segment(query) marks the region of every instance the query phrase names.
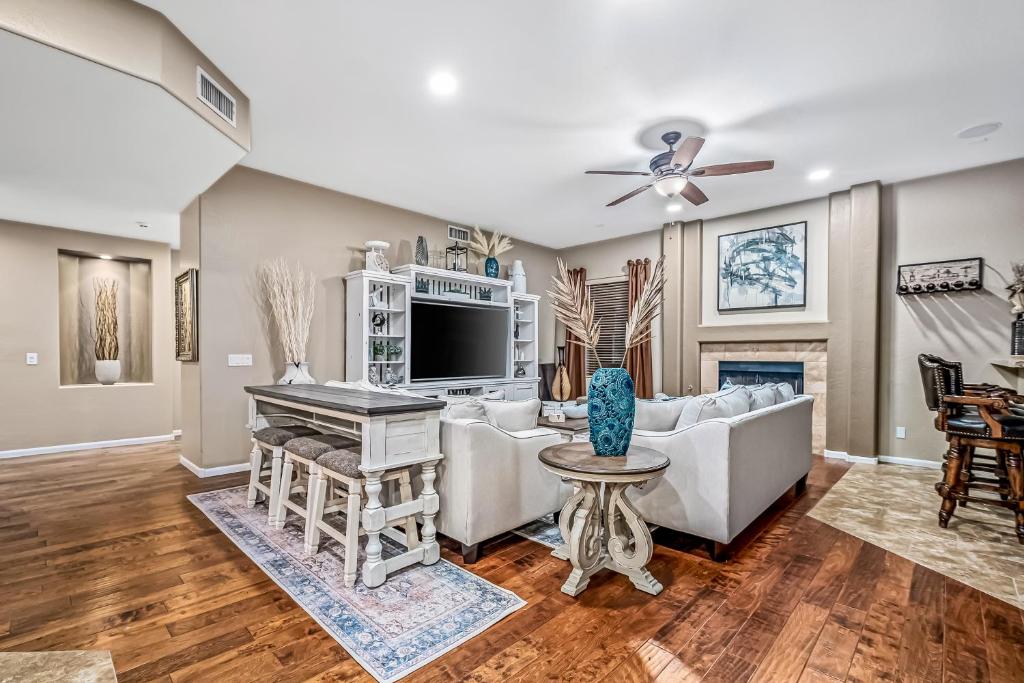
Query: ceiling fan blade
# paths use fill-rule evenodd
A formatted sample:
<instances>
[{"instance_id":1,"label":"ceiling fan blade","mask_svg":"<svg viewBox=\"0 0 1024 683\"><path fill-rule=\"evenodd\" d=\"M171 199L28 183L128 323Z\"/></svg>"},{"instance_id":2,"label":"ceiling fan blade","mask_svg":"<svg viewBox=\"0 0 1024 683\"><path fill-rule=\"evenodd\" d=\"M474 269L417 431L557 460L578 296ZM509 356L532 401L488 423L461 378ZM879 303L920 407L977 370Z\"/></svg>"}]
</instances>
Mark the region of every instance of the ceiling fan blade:
<instances>
[{"instance_id":1,"label":"ceiling fan blade","mask_svg":"<svg viewBox=\"0 0 1024 683\"><path fill-rule=\"evenodd\" d=\"M697 177L719 176L769 170L774 167L774 161L770 160L761 161L741 162L722 164L709 166L696 169L690 172L689 175Z\"/></svg>"},{"instance_id":2,"label":"ceiling fan blade","mask_svg":"<svg viewBox=\"0 0 1024 683\"><path fill-rule=\"evenodd\" d=\"M631 171L585 171L586 174L597 174L614 175L635 176L637 175L642 176L649 176L653 174L649 172Z\"/></svg>"},{"instance_id":3,"label":"ceiling fan blade","mask_svg":"<svg viewBox=\"0 0 1024 683\"><path fill-rule=\"evenodd\" d=\"M708 197L691 181L688 181L686 185L679 194L693 205L698 206L708 201Z\"/></svg>"},{"instance_id":4,"label":"ceiling fan blade","mask_svg":"<svg viewBox=\"0 0 1024 683\"><path fill-rule=\"evenodd\" d=\"M688 137L682 143L673 156L671 162L672 165L676 165L684 169L690 166L705 142L704 138L696 137Z\"/></svg>"},{"instance_id":5,"label":"ceiling fan blade","mask_svg":"<svg viewBox=\"0 0 1024 683\"><path fill-rule=\"evenodd\" d=\"M606 205L607 207L611 207L621 203L637 195L650 188L654 184L652 183L636 189L629 193L617 199Z\"/></svg>"}]
</instances>

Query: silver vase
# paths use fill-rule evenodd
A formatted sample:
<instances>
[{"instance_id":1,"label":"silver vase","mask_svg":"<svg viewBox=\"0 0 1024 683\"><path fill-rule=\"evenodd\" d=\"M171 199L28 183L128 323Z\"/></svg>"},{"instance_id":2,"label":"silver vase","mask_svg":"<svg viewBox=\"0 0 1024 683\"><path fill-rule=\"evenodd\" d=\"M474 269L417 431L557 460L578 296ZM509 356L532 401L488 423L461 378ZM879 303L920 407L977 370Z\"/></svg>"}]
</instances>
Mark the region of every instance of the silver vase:
<instances>
[{"instance_id":1,"label":"silver vase","mask_svg":"<svg viewBox=\"0 0 1024 683\"><path fill-rule=\"evenodd\" d=\"M284 376L278 380L278 384L315 384L316 380L309 374L309 366L308 362L287 362Z\"/></svg>"},{"instance_id":2,"label":"silver vase","mask_svg":"<svg viewBox=\"0 0 1024 683\"><path fill-rule=\"evenodd\" d=\"M429 262L429 254L427 242L425 237L421 235L417 237L415 249L415 263L419 266L427 266Z\"/></svg>"}]
</instances>

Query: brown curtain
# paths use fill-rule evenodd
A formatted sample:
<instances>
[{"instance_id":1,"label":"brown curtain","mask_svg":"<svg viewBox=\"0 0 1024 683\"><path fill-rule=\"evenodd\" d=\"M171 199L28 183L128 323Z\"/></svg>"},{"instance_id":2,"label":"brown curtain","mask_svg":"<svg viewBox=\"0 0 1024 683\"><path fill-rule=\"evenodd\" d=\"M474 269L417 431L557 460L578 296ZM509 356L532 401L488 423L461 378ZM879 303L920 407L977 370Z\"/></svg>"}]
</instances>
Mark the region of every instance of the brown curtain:
<instances>
[{"instance_id":1,"label":"brown curtain","mask_svg":"<svg viewBox=\"0 0 1024 683\"><path fill-rule=\"evenodd\" d=\"M638 398L653 398L653 373L651 340L649 338L644 342L632 348L627 351L625 366L627 371L633 379L635 386L635 393ZM651 261L648 257L642 260L631 260L627 261L628 275L628 288L629 308L631 313L636 304L646 283L650 277Z\"/></svg>"},{"instance_id":2,"label":"brown curtain","mask_svg":"<svg viewBox=\"0 0 1024 683\"><path fill-rule=\"evenodd\" d=\"M565 333L566 337L566 347L565 352L566 362L573 398L585 396L587 392L586 377L585 349L581 344L571 342L577 338L567 329ZM585 268L569 269L569 274L575 281L585 283L587 276Z\"/></svg>"}]
</instances>

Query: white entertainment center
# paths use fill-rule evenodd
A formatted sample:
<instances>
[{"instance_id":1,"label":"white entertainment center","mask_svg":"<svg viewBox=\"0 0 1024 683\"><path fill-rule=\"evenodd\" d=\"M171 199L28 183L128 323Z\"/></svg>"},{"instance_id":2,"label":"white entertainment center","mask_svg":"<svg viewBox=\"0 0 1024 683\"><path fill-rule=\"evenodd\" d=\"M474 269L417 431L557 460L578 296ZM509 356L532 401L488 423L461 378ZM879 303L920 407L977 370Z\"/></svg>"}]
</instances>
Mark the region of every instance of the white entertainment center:
<instances>
[{"instance_id":1,"label":"white entertainment center","mask_svg":"<svg viewBox=\"0 0 1024 683\"><path fill-rule=\"evenodd\" d=\"M539 387L538 347L539 296L512 292L511 281L423 266L405 265L388 272L361 270L346 275L346 377L349 382L361 380L408 389L428 397L448 395L480 395L501 390L507 400L537 398ZM479 374L470 370L446 373L444 377L423 378L426 362L414 367L416 353L424 353L426 339L414 340L414 327L423 329L421 320L414 326L414 311L425 317L432 310L494 321L484 334L465 333L459 343L485 343L485 339L502 339L503 357L490 357L491 369Z\"/></svg>"}]
</instances>

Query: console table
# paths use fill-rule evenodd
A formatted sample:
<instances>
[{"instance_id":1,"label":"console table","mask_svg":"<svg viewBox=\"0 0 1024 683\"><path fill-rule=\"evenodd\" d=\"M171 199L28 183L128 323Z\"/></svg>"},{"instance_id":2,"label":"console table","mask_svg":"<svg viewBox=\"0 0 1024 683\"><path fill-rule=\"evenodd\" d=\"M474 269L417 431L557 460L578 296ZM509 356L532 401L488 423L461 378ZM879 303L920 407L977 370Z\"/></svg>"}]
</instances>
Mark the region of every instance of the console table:
<instances>
[{"instance_id":1,"label":"console table","mask_svg":"<svg viewBox=\"0 0 1024 683\"><path fill-rule=\"evenodd\" d=\"M363 583L372 588L383 584L388 574L417 562L429 565L437 562L440 556L434 520L439 508L439 497L434 487L436 463L443 458L439 446L440 410L446 405L441 401L372 391L320 385L271 385L267 386L248 386L250 426L256 430L268 425L267 417L289 417L329 431L350 435L361 440L361 470L366 478L367 503L362 512L362 524L367 534L366 558L362 568ZM408 467L421 464L423 489L418 499L386 507L381 503L382 477L389 470ZM388 559L382 559L381 533L400 541L404 536L392 535L392 526L415 514L423 514L422 544Z\"/></svg>"},{"instance_id":2,"label":"console table","mask_svg":"<svg viewBox=\"0 0 1024 683\"><path fill-rule=\"evenodd\" d=\"M631 486L643 487L648 481L661 477L669 464L669 458L652 449L632 445L624 457L597 457L590 442L576 442L550 446L540 451L538 458L547 470L574 484L575 491L561 510L559 524L564 543L551 553L556 557L569 560L573 568L560 590L575 597L587 588L591 576L605 567L628 576L635 587L653 595L659 594L663 587L645 567L653 555L653 542L647 525L624 493Z\"/></svg>"}]
</instances>

